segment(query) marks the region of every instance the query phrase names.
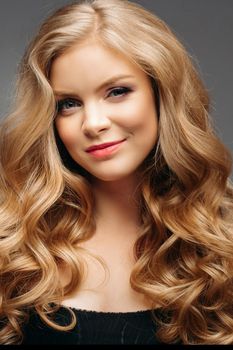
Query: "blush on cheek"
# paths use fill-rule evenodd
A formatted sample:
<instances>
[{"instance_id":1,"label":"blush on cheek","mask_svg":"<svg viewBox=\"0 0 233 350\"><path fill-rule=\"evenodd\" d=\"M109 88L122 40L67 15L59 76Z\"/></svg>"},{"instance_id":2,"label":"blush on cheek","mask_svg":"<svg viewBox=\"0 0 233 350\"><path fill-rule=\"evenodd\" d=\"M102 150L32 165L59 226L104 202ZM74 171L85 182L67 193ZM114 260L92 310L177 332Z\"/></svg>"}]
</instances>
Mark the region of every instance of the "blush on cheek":
<instances>
[{"instance_id":1,"label":"blush on cheek","mask_svg":"<svg viewBox=\"0 0 233 350\"><path fill-rule=\"evenodd\" d=\"M78 143L74 140L70 138L66 139L63 139L63 142L68 151L76 148L77 144Z\"/></svg>"},{"instance_id":2,"label":"blush on cheek","mask_svg":"<svg viewBox=\"0 0 233 350\"><path fill-rule=\"evenodd\" d=\"M74 128L70 127L72 126L63 125L65 124L58 121L56 124L56 128L59 135L64 144L69 145L69 144L73 144L74 138Z\"/></svg>"},{"instance_id":3,"label":"blush on cheek","mask_svg":"<svg viewBox=\"0 0 233 350\"><path fill-rule=\"evenodd\" d=\"M114 111L112 113L113 117L113 121L116 121L118 125L120 125L124 128L130 128L135 126L139 123L142 123L145 115L145 112L146 106L142 106L141 103L140 97L131 100L127 103L122 103L122 105L117 105L119 106L114 107Z\"/></svg>"}]
</instances>

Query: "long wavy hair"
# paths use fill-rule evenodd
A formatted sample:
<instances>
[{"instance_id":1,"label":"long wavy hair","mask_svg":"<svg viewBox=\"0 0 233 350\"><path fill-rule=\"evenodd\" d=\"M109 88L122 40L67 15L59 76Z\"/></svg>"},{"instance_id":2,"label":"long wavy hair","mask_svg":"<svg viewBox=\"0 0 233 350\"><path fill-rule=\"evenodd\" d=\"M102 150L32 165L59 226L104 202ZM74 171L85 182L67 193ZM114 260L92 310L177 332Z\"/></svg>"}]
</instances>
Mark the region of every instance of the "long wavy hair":
<instances>
[{"instance_id":1,"label":"long wavy hair","mask_svg":"<svg viewBox=\"0 0 233 350\"><path fill-rule=\"evenodd\" d=\"M68 5L58 10L44 22L23 57L18 75L15 100L11 111L1 124L0 151L0 344L19 344L23 338L22 327L29 317L29 311L35 309L43 320L60 331L72 329L77 319L71 309L71 323L64 327L54 323L53 314L58 309L62 299L80 285L83 277L85 251L79 247L79 243L92 236L95 230L94 208L95 204L87 173L70 159L55 129L56 105L54 95L49 81L50 71L53 60L70 47L91 37L110 48L116 49L141 68L150 78L154 89L156 106L159 110L159 137L155 148L143 163L139 185L142 231L134 247L136 262L129 281L133 289L145 295L165 316L157 320L159 326L157 336L162 342L173 343L180 341L185 344L233 344L233 338L233 214L233 188L230 179L232 160L230 152L219 139L210 116L208 94L191 59L183 46L164 22L140 6L127 1L117 0L86 0ZM66 286L62 285L59 276L63 266L71 268L71 280Z\"/></svg>"}]
</instances>

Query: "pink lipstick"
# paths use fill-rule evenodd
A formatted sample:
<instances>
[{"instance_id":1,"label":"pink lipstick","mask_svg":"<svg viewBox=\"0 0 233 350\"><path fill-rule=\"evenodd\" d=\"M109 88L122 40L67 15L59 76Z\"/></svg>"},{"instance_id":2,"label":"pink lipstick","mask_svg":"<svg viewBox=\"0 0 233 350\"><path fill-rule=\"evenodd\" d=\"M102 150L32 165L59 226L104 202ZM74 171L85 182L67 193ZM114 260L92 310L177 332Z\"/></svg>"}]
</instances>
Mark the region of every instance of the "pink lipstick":
<instances>
[{"instance_id":1,"label":"pink lipstick","mask_svg":"<svg viewBox=\"0 0 233 350\"><path fill-rule=\"evenodd\" d=\"M100 158L105 157L110 155L115 151L119 149L121 145L125 140L121 140L121 141L110 142L92 146L87 149L86 151L96 158Z\"/></svg>"}]
</instances>

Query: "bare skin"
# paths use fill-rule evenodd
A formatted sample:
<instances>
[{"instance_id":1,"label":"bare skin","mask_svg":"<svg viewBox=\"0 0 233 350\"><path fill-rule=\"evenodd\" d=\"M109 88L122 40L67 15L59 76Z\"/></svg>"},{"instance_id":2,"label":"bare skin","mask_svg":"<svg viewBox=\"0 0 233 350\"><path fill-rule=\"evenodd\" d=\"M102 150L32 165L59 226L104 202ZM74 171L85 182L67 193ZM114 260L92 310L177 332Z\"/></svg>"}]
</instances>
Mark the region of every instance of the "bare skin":
<instances>
[{"instance_id":1,"label":"bare skin","mask_svg":"<svg viewBox=\"0 0 233 350\"><path fill-rule=\"evenodd\" d=\"M140 227L134 224L138 221L138 210L134 200L129 201L129 187L123 185L120 192L118 184L111 183L110 187L106 185L103 192L98 189L94 191L99 194L97 204L99 218L97 221L97 229L93 237L80 245L92 253L101 257L105 262L109 272L106 277L104 270L99 262L92 258L86 256L87 270L87 276L80 289L69 298L63 301L63 305L70 306L78 309L82 309L109 312L126 312L143 310L152 308L150 302L145 299L143 295L134 291L131 287L129 281L131 272L135 263L135 259L133 253L133 246L140 233ZM101 215L101 213L107 213L107 215ZM128 196L124 195L128 192Z\"/></svg>"},{"instance_id":2,"label":"bare skin","mask_svg":"<svg viewBox=\"0 0 233 350\"><path fill-rule=\"evenodd\" d=\"M97 43L90 41L81 45L74 46L55 60L51 70L51 84L59 104L58 114L55 121L59 135L72 158L92 175L92 188L96 204L95 212L96 222L96 231L91 239L85 242L81 246L102 259L105 263L109 272L106 277L102 267L97 261L84 254L86 265L86 275L77 291L63 301L64 305L80 309L113 312L123 312L143 310L151 308L149 302L140 294L132 289L130 283L130 275L135 264L135 258L133 252L133 246L140 233L140 218L138 204L137 186L140 179L138 175L138 169L157 141L157 118L153 94L150 81L146 74L124 56L103 47ZM118 151L105 157L97 157L87 152L87 147L117 140L124 140ZM61 278L65 285L69 279L69 271L63 271ZM107 86L101 87L103 83L112 80Z\"/></svg>"}]
</instances>

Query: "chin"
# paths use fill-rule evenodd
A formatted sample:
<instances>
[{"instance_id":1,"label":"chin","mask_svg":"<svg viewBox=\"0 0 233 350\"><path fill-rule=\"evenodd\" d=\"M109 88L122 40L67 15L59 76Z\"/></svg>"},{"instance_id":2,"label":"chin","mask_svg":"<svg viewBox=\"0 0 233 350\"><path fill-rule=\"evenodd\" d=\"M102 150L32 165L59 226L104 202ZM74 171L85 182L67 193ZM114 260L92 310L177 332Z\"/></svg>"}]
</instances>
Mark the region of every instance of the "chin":
<instances>
[{"instance_id":1,"label":"chin","mask_svg":"<svg viewBox=\"0 0 233 350\"><path fill-rule=\"evenodd\" d=\"M104 174L92 174L93 177L97 180L108 182L119 181L123 180L128 179L134 174L135 174L134 170L133 172L126 172L122 173L117 172L111 173L111 172Z\"/></svg>"},{"instance_id":2,"label":"chin","mask_svg":"<svg viewBox=\"0 0 233 350\"><path fill-rule=\"evenodd\" d=\"M118 181L124 179L125 177L124 175L120 176L114 175L107 175L105 176L95 176L93 177L97 180L108 182Z\"/></svg>"}]
</instances>

